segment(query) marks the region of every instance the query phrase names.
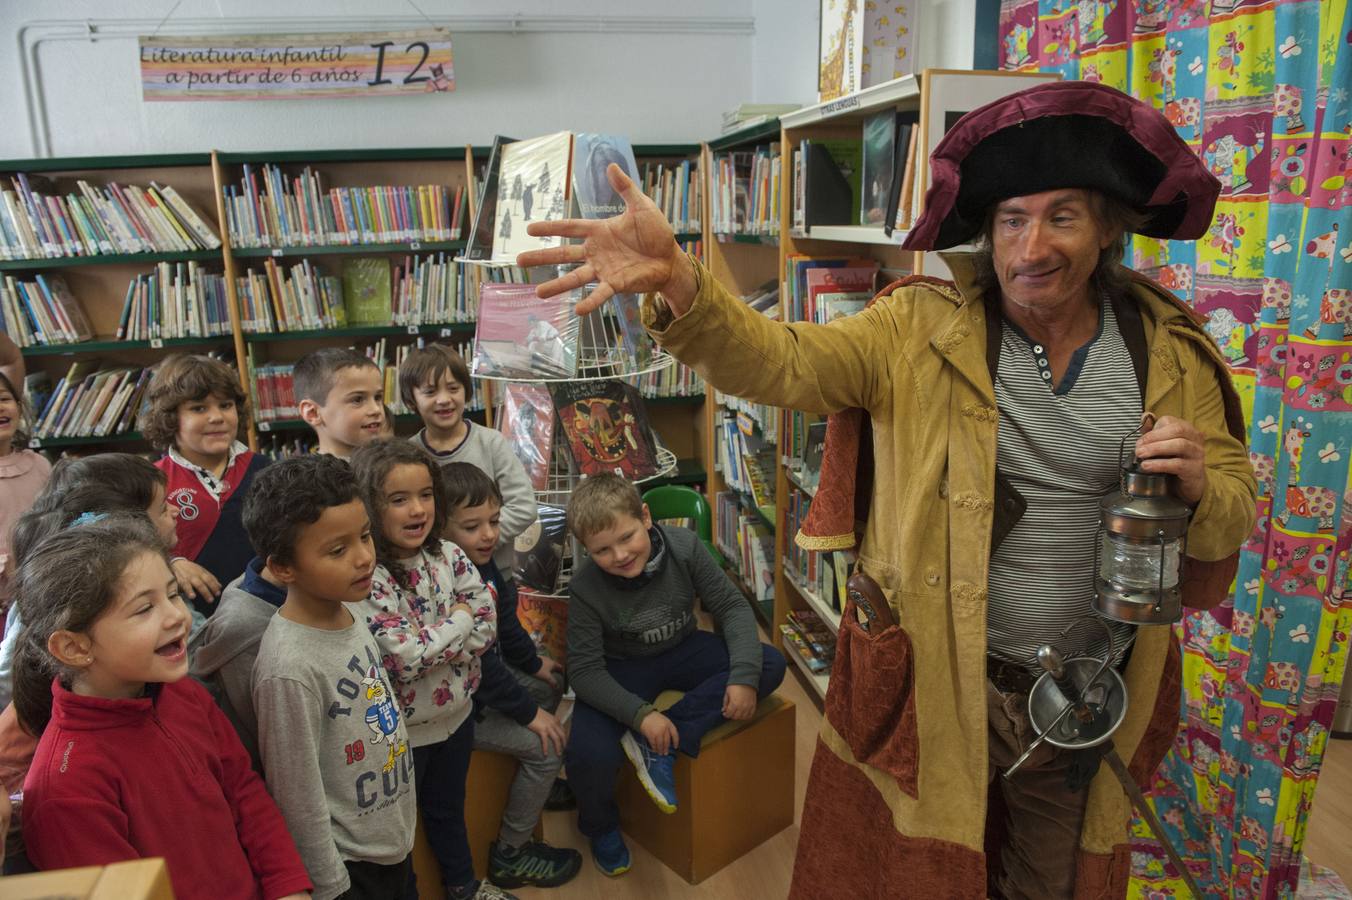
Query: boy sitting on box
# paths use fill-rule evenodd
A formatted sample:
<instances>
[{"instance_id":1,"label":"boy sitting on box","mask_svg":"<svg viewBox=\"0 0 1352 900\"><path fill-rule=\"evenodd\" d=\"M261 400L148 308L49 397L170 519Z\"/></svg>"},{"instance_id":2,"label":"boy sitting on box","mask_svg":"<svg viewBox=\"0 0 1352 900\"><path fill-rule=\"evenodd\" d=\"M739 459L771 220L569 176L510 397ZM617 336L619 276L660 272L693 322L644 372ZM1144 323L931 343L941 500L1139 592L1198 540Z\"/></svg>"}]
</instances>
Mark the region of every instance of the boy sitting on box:
<instances>
[{"instance_id":1,"label":"boy sitting on box","mask_svg":"<svg viewBox=\"0 0 1352 900\"><path fill-rule=\"evenodd\" d=\"M590 840L594 863L608 876L627 872L631 858L622 837L614 793L616 772L627 755L647 793L665 813L677 810L673 771L676 750L697 757L703 735L726 719L747 719L784 678L785 659L775 648L759 643L749 602L729 580L692 530L655 525L635 486L616 475L588 477L573 494L568 509L569 528L591 557L579 566L570 583L568 654L571 680L577 699L565 763L579 807L579 828ZM697 596L716 621L723 636L697 629L693 606ZM652 703L663 690L683 691L685 696L663 714Z\"/></svg>"}]
</instances>

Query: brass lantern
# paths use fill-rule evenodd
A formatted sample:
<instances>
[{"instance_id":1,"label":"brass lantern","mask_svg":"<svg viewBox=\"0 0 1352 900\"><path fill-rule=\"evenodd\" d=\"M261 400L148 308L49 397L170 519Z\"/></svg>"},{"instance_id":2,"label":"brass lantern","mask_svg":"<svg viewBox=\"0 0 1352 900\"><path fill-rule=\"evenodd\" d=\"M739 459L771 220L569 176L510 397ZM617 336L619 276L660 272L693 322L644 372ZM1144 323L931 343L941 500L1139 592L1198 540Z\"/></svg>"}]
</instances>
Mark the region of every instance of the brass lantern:
<instances>
[{"instance_id":1,"label":"brass lantern","mask_svg":"<svg viewBox=\"0 0 1352 900\"><path fill-rule=\"evenodd\" d=\"M1143 472L1135 458L1128 467L1123 465L1119 491L1101 500L1099 555L1094 610L1108 619L1135 625L1174 623L1182 618L1181 568L1186 546L1186 536L1192 509L1172 492L1173 475Z\"/></svg>"}]
</instances>

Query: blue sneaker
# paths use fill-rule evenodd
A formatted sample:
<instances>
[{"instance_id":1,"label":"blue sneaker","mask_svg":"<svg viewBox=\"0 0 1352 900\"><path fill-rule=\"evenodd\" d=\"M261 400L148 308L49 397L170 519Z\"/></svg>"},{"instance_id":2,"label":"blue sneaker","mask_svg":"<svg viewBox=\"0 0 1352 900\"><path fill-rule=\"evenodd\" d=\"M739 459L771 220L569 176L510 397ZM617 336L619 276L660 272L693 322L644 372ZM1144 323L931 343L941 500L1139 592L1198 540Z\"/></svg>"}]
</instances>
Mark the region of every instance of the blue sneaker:
<instances>
[{"instance_id":1,"label":"blue sneaker","mask_svg":"<svg viewBox=\"0 0 1352 900\"><path fill-rule=\"evenodd\" d=\"M618 828L591 840L591 849L594 863L601 872L610 877L616 877L628 871L631 865L630 854Z\"/></svg>"},{"instance_id":2,"label":"blue sneaker","mask_svg":"<svg viewBox=\"0 0 1352 900\"><path fill-rule=\"evenodd\" d=\"M663 813L672 814L677 811L677 798L674 783L674 773L675 753L657 754L650 748L645 740L626 730L621 739L621 745L629 759L634 766L640 782L652 800Z\"/></svg>"}]
</instances>

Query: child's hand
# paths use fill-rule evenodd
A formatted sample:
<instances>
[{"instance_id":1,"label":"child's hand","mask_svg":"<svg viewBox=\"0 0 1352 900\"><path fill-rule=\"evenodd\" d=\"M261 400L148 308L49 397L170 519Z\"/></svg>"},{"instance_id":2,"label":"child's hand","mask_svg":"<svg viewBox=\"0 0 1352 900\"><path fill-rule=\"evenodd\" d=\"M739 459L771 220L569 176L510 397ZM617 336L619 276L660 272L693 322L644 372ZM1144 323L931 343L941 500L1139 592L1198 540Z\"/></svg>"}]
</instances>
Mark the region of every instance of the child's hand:
<instances>
[{"instance_id":1,"label":"child's hand","mask_svg":"<svg viewBox=\"0 0 1352 900\"><path fill-rule=\"evenodd\" d=\"M751 718L757 707L757 698L755 689L746 685L728 685L726 689L722 713L725 718L732 720L743 720Z\"/></svg>"},{"instance_id":2,"label":"child's hand","mask_svg":"<svg viewBox=\"0 0 1352 900\"><path fill-rule=\"evenodd\" d=\"M542 656L540 668L532 676L557 688L561 687L560 679L556 677L554 673L562 673L563 666L551 658Z\"/></svg>"},{"instance_id":3,"label":"child's hand","mask_svg":"<svg viewBox=\"0 0 1352 900\"><path fill-rule=\"evenodd\" d=\"M534 718L526 727L540 738L542 751L545 755L549 755L551 742L557 755L562 755L566 741L566 736L562 726L554 715L543 708L539 708Z\"/></svg>"},{"instance_id":4,"label":"child's hand","mask_svg":"<svg viewBox=\"0 0 1352 900\"><path fill-rule=\"evenodd\" d=\"M474 616L474 611L467 603L457 603L452 606L448 612L447 619L457 611L464 611L472 617Z\"/></svg>"},{"instance_id":5,"label":"child's hand","mask_svg":"<svg viewBox=\"0 0 1352 900\"><path fill-rule=\"evenodd\" d=\"M679 734L673 723L662 713L654 711L648 714L640 724L640 732L654 752L664 755L673 751L679 743Z\"/></svg>"},{"instance_id":6,"label":"child's hand","mask_svg":"<svg viewBox=\"0 0 1352 900\"><path fill-rule=\"evenodd\" d=\"M212 604L221 593L221 584L209 571L192 561L185 558L176 558L170 565L181 590L191 600L199 599Z\"/></svg>"}]
</instances>

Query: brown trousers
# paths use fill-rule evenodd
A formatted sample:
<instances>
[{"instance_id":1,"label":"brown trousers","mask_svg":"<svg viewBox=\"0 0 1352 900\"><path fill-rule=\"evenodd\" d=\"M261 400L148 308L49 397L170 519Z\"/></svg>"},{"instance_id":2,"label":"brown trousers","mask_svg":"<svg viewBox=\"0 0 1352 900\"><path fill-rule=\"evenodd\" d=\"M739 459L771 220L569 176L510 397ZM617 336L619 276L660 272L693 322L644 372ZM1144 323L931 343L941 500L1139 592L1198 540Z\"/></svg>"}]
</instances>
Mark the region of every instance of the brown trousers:
<instances>
[{"instance_id":1,"label":"brown trousers","mask_svg":"<svg viewBox=\"0 0 1352 900\"><path fill-rule=\"evenodd\" d=\"M1006 900L1071 898L1074 890L1078 844L1089 791L1072 792L1065 786L1072 754L1044 742L1010 780L1001 774L1020 756L1036 736L1027 716L1027 695L1020 693L1003 694L988 681L989 778L999 783L1006 810L1006 839L999 852L1002 872L992 887Z\"/></svg>"}]
</instances>

